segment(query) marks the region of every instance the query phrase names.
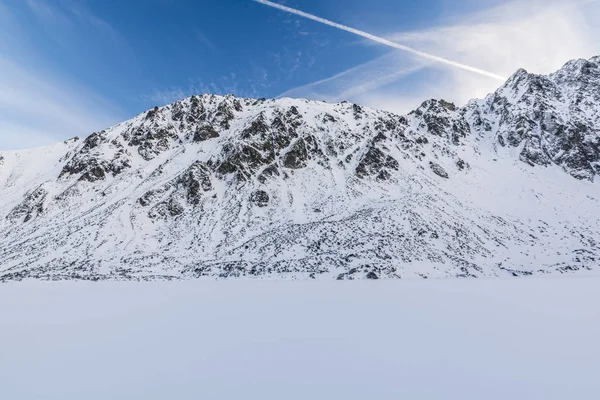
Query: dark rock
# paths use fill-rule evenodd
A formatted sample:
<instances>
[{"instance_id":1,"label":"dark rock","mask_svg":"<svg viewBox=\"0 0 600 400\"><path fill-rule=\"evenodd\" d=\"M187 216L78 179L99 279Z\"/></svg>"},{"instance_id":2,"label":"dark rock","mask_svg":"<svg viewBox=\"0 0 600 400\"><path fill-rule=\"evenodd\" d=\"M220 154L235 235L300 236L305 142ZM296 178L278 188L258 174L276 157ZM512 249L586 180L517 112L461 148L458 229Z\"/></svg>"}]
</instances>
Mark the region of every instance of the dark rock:
<instances>
[{"instance_id":1,"label":"dark rock","mask_svg":"<svg viewBox=\"0 0 600 400\"><path fill-rule=\"evenodd\" d=\"M183 107L182 101L178 101L172 104L172 113L171 117L173 121L182 121L185 114Z\"/></svg>"},{"instance_id":2,"label":"dark rock","mask_svg":"<svg viewBox=\"0 0 600 400\"><path fill-rule=\"evenodd\" d=\"M448 102L442 99L440 101L439 99L439 104L450 111L456 111L457 109L454 103Z\"/></svg>"},{"instance_id":3,"label":"dark rock","mask_svg":"<svg viewBox=\"0 0 600 400\"><path fill-rule=\"evenodd\" d=\"M266 139L269 128L266 122L266 119L263 113L260 113L252 122L249 127L246 127L241 133L241 138L243 139L258 138L264 140Z\"/></svg>"},{"instance_id":4,"label":"dark rock","mask_svg":"<svg viewBox=\"0 0 600 400\"><path fill-rule=\"evenodd\" d=\"M448 173L444 170L445 169L438 164L433 162L430 162L429 164L430 168L434 173L443 178L448 179L449 177Z\"/></svg>"},{"instance_id":5,"label":"dark rock","mask_svg":"<svg viewBox=\"0 0 600 400\"><path fill-rule=\"evenodd\" d=\"M217 108L217 112L215 115L215 119L223 129L230 129L230 123L234 118L234 114L232 109L227 103L226 99L219 104Z\"/></svg>"},{"instance_id":6,"label":"dark rock","mask_svg":"<svg viewBox=\"0 0 600 400\"><path fill-rule=\"evenodd\" d=\"M206 120L206 111L204 106L200 100L199 96L192 96L190 99L190 110L187 116L187 122L192 123L197 123Z\"/></svg>"},{"instance_id":7,"label":"dark rock","mask_svg":"<svg viewBox=\"0 0 600 400\"><path fill-rule=\"evenodd\" d=\"M248 144L238 144L228 143L223 148L222 155L222 159L218 161L211 161L210 165L217 164L215 171L221 175L236 173L236 178L243 181L248 179L253 173L261 167L270 164L275 160L273 152L269 152L264 154L253 146Z\"/></svg>"},{"instance_id":8,"label":"dark rock","mask_svg":"<svg viewBox=\"0 0 600 400\"><path fill-rule=\"evenodd\" d=\"M527 140L519 156L520 160L532 166L538 165L543 166L547 166L551 164L551 161L547 155L542 149L539 137L532 137Z\"/></svg>"},{"instance_id":9,"label":"dark rock","mask_svg":"<svg viewBox=\"0 0 600 400\"><path fill-rule=\"evenodd\" d=\"M148 111L145 118L147 120L153 119L157 114L159 110L159 109L156 105L153 109Z\"/></svg>"},{"instance_id":10,"label":"dark rock","mask_svg":"<svg viewBox=\"0 0 600 400\"><path fill-rule=\"evenodd\" d=\"M387 180L390 176L390 170L398 171L399 167L399 163L392 157L382 152L379 148L371 146L369 149L361 159L356 169L356 175L360 178L364 178L368 176L375 176L380 180Z\"/></svg>"},{"instance_id":11,"label":"dark rock","mask_svg":"<svg viewBox=\"0 0 600 400\"><path fill-rule=\"evenodd\" d=\"M193 142L200 142L205 141L209 139L219 137L218 133L211 124L202 124L195 130L193 138Z\"/></svg>"},{"instance_id":12,"label":"dark rock","mask_svg":"<svg viewBox=\"0 0 600 400\"><path fill-rule=\"evenodd\" d=\"M300 116L300 114L296 106L291 106L289 110L288 111L288 116Z\"/></svg>"},{"instance_id":13,"label":"dark rock","mask_svg":"<svg viewBox=\"0 0 600 400\"><path fill-rule=\"evenodd\" d=\"M209 168L202 162L196 161L181 174L176 178L156 189L147 192L137 200L137 203L144 207L148 207L154 203L159 202L149 213L150 218L164 218L177 216L182 214L186 208L179 201L185 198L188 204L195 206L201 203L205 193L212 191L213 189Z\"/></svg>"},{"instance_id":14,"label":"dark rock","mask_svg":"<svg viewBox=\"0 0 600 400\"><path fill-rule=\"evenodd\" d=\"M306 142L302 139L298 139L291 147L289 151L283 155L282 160L283 164L286 168L295 169L304 168L307 164L308 155L306 146Z\"/></svg>"},{"instance_id":15,"label":"dark rock","mask_svg":"<svg viewBox=\"0 0 600 400\"><path fill-rule=\"evenodd\" d=\"M36 217L44 212L44 205L48 192L41 186L40 186L30 193L26 194L22 202L10 211L6 218L13 221L23 218L23 222L27 222Z\"/></svg>"},{"instance_id":16,"label":"dark rock","mask_svg":"<svg viewBox=\"0 0 600 400\"><path fill-rule=\"evenodd\" d=\"M64 144L69 144L74 143L79 141L80 139L79 137L75 136L75 137L68 139L64 141ZM0 157L1 159L1 155Z\"/></svg>"},{"instance_id":17,"label":"dark rock","mask_svg":"<svg viewBox=\"0 0 600 400\"><path fill-rule=\"evenodd\" d=\"M148 207L158 199L159 199L172 188L172 184L166 184L161 187L147 192L141 197L137 201L137 203L144 207Z\"/></svg>"},{"instance_id":18,"label":"dark rock","mask_svg":"<svg viewBox=\"0 0 600 400\"><path fill-rule=\"evenodd\" d=\"M233 102L233 106L235 111L239 112L243 111L243 107L239 100L237 99L236 98Z\"/></svg>"},{"instance_id":19,"label":"dark rock","mask_svg":"<svg viewBox=\"0 0 600 400\"><path fill-rule=\"evenodd\" d=\"M129 138L129 146L137 147L138 154L146 161L152 160L158 155L170 149L173 142L179 140L177 132L174 126L171 123L163 127L155 122L149 122L133 128L124 135Z\"/></svg>"},{"instance_id":20,"label":"dark rock","mask_svg":"<svg viewBox=\"0 0 600 400\"><path fill-rule=\"evenodd\" d=\"M185 210L183 206L173 199L171 199L167 204L167 209L171 217L175 217L180 215L184 213Z\"/></svg>"},{"instance_id":21,"label":"dark rock","mask_svg":"<svg viewBox=\"0 0 600 400\"><path fill-rule=\"evenodd\" d=\"M270 199L268 193L262 190L257 190L252 193L250 197L250 201L260 207L266 207L268 204Z\"/></svg>"},{"instance_id":22,"label":"dark rock","mask_svg":"<svg viewBox=\"0 0 600 400\"><path fill-rule=\"evenodd\" d=\"M86 153L95 148L99 147L103 143L107 142L106 134L103 132L97 132L93 133L84 140L83 145L81 151L82 153Z\"/></svg>"},{"instance_id":23,"label":"dark rock","mask_svg":"<svg viewBox=\"0 0 600 400\"><path fill-rule=\"evenodd\" d=\"M164 219L173 218L177 217L181 215L185 212L185 208L174 198L170 198L158 204L153 208L149 211L148 215L152 220L160 219Z\"/></svg>"},{"instance_id":24,"label":"dark rock","mask_svg":"<svg viewBox=\"0 0 600 400\"><path fill-rule=\"evenodd\" d=\"M195 205L199 203L203 193L212 191L213 187L210 176L210 172L206 165L199 161L195 161L184 173L177 182L177 184L181 185L186 189L188 202Z\"/></svg>"},{"instance_id":25,"label":"dark rock","mask_svg":"<svg viewBox=\"0 0 600 400\"><path fill-rule=\"evenodd\" d=\"M106 173L104 169L99 165L95 165L88 168L87 168L85 172L80 176L79 180L84 181L90 182L94 182L100 180L104 180L106 176Z\"/></svg>"},{"instance_id":26,"label":"dark rock","mask_svg":"<svg viewBox=\"0 0 600 400\"><path fill-rule=\"evenodd\" d=\"M323 117L322 118L322 122L325 123L334 123L337 121L334 116L330 115L332 114L325 113Z\"/></svg>"},{"instance_id":27,"label":"dark rock","mask_svg":"<svg viewBox=\"0 0 600 400\"><path fill-rule=\"evenodd\" d=\"M108 160L103 158L102 155L95 151L99 147L108 143L105 132L95 133L86 138L81 149L70 159L62 169L59 178L72 175L81 174L78 180L92 182L104 179L109 172L115 176L131 166L127 151L117 142L111 142L110 146L118 149L112 158Z\"/></svg>"},{"instance_id":28,"label":"dark rock","mask_svg":"<svg viewBox=\"0 0 600 400\"><path fill-rule=\"evenodd\" d=\"M375 272L371 271L366 276L366 278L371 280L375 280L379 279L379 277Z\"/></svg>"},{"instance_id":29,"label":"dark rock","mask_svg":"<svg viewBox=\"0 0 600 400\"><path fill-rule=\"evenodd\" d=\"M276 165L272 164L272 165L267 166L258 177L259 182L262 183L266 183L266 181L270 178L280 175L279 171Z\"/></svg>"},{"instance_id":30,"label":"dark rock","mask_svg":"<svg viewBox=\"0 0 600 400\"><path fill-rule=\"evenodd\" d=\"M362 117L363 111L362 107L356 104L352 104L353 114L355 118L356 119L361 119Z\"/></svg>"},{"instance_id":31,"label":"dark rock","mask_svg":"<svg viewBox=\"0 0 600 400\"><path fill-rule=\"evenodd\" d=\"M503 136L499 134L497 139L499 144L503 147L507 146L506 145L506 143Z\"/></svg>"}]
</instances>

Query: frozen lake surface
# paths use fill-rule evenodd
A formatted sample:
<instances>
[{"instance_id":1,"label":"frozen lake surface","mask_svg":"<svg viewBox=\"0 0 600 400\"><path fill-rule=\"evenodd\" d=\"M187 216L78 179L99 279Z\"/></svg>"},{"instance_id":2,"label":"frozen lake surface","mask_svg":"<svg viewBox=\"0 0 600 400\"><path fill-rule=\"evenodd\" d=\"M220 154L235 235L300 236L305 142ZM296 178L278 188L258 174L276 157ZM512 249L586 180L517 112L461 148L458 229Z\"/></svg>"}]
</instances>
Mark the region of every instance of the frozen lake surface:
<instances>
[{"instance_id":1,"label":"frozen lake surface","mask_svg":"<svg viewBox=\"0 0 600 400\"><path fill-rule=\"evenodd\" d=\"M600 399L600 277L565 277L521 278L502 280L338 281L217 281L136 283L26 282L0 285L0 399L303 399Z\"/></svg>"}]
</instances>

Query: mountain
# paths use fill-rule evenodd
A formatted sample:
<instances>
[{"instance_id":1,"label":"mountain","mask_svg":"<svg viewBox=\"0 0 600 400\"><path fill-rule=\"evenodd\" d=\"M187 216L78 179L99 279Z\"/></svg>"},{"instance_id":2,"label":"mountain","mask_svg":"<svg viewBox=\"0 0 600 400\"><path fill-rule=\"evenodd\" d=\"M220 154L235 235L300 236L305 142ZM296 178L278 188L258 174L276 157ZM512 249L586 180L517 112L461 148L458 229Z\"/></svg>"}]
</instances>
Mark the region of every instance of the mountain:
<instances>
[{"instance_id":1,"label":"mountain","mask_svg":"<svg viewBox=\"0 0 600 400\"><path fill-rule=\"evenodd\" d=\"M345 102L334 104L287 98L271 100L209 95L194 96L163 107L157 107L104 131L39 149L0 152L0 280L43 279L136 280L246 277L288 279L322 278L329 279L514 276L592 271L600 264L600 111L600 57L574 61L547 77L520 70L493 94L460 107L442 100L429 100L405 117Z\"/></svg>"}]
</instances>

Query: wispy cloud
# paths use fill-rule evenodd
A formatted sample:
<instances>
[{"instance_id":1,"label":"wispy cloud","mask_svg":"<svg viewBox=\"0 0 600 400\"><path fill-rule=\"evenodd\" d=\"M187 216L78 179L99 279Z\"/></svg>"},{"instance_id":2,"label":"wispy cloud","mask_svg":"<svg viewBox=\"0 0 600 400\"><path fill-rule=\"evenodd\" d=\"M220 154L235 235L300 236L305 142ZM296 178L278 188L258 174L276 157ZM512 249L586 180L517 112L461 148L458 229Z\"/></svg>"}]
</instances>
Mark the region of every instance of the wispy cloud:
<instances>
[{"instance_id":1,"label":"wispy cloud","mask_svg":"<svg viewBox=\"0 0 600 400\"><path fill-rule=\"evenodd\" d=\"M387 46L395 49L404 51L417 56L452 67L461 69L491 78L503 81L506 78L495 73L473 66L473 64L465 64L427 52L415 49L415 48L397 43L387 39L341 24L289 7L266 0L254 0L255 2L306 18L353 34Z\"/></svg>"},{"instance_id":2,"label":"wispy cloud","mask_svg":"<svg viewBox=\"0 0 600 400\"><path fill-rule=\"evenodd\" d=\"M42 0L27 0L27 4L31 11L33 11L38 17L43 18L51 18L56 20L60 20L64 23L68 21L64 14L56 9L52 7Z\"/></svg>"},{"instance_id":3,"label":"wispy cloud","mask_svg":"<svg viewBox=\"0 0 600 400\"><path fill-rule=\"evenodd\" d=\"M510 75L520 67L535 73L548 74L561 67L566 61L576 58L587 58L600 53L600 43L597 39L600 35L597 21L600 16L600 5L596 2L578 2L570 0L516 0L485 11L465 16L455 24L416 32L401 32L388 35L390 39L416 46L446 56L450 56L462 62L469 63L477 61L484 68L493 68L501 74ZM444 97L461 104L474 97L482 97L496 89L497 83L483 77L479 77L456 70L438 69L436 75L421 85L420 94L426 97Z\"/></svg>"},{"instance_id":4,"label":"wispy cloud","mask_svg":"<svg viewBox=\"0 0 600 400\"><path fill-rule=\"evenodd\" d=\"M154 92L144 95L139 98L140 101L154 105L163 105L171 103L193 95L206 94L213 94L220 95L233 94L239 97L249 97L251 98L262 97L265 90L270 85L269 76L266 70L257 66L249 65L252 71L250 79L244 79L242 83L237 75L232 72L209 82L199 79L190 79L187 86L174 86L164 89L155 89Z\"/></svg>"},{"instance_id":5,"label":"wispy cloud","mask_svg":"<svg viewBox=\"0 0 600 400\"><path fill-rule=\"evenodd\" d=\"M218 48L217 47L202 31L198 30L195 31L196 38L201 44L205 46L214 51Z\"/></svg>"},{"instance_id":6,"label":"wispy cloud","mask_svg":"<svg viewBox=\"0 0 600 400\"><path fill-rule=\"evenodd\" d=\"M107 35L118 42L122 45L126 43L123 37L118 30L114 28L111 24L89 12L89 11L82 6L81 2L71 2L73 1L67 3L66 10L75 16L82 22L86 24L90 24L101 32Z\"/></svg>"},{"instance_id":7,"label":"wispy cloud","mask_svg":"<svg viewBox=\"0 0 600 400\"><path fill-rule=\"evenodd\" d=\"M253 98L262 97L265 89L268 85L269 77L266 70L262 69L258 69L254 75L256 76L249 80L244 80L242 84L235 73L226 74L213 81L205 81L201 79L190 79L188 84L183 86L173 86L165 88L156 88L151 92L137 97L136 100L143 103L147 103L148 107L159 106L165 105L194 95L207 94L224 95L233 94L239 97L248 97Z\"/></svg>"},{"instance_id":8,"label":"wispy cloud","mask_svg":"<svg viewBox=\"0 0 600 400\"><path fill-rule=\"evenodd\" d=\"M119 121L122 117L119 111L107 101L70 81L54 76L49 75L38 69L30 69L23 65L16 64L5 58L0 58L0 118L2 125L0 136L0 148L4 149L47 144L73 136L82 136L90 134L94 130L103 129Z\"/></svg>"},{"instance_id":9,"label":"wispy cloud","mask_svg":"<svg viewBox=\"0 0 600 400\"><path fill-rule=\"evenodd\" d=\"M549 73L559 68L568 60L600 54L600 28L596 22L600 16L600 3L596 1L548 0L515 0L474 14L467 14L454 18L453 23L420 31L408 32L394 32L384 36L390 40L417 48L470 65L477 65L486 70L493 70L502 75L510 75L522 67L536 73ZM441 98L462 104L475 97L483 97L498 87L498 81L457 68L447 68L433 62L419 64L416 58L397 51L321 80L287 91L283 95L337 101L346 99L373 107L398 112L408 112L427 98ZM426 77L413 78L414 73L427 72Z\"/></svg>"},{"instance_id":10,"label":"wispy cloud","mask_svg":"<svg viewBox=\"0 0 600 400\"><path fill-rule=\"evenodd\" d=\"M0 37L11 38L6 41L0 40L0 149L14 149L44 145L74 136L85 136L96 130L103 129L123 119L123 114L117 107L72 79L52 71L52 61L40 57L39 51L33 46L23 30L21 21L4 4L0 18ZM53 22L52 28L58 30L71 23L70 16L62 10L40 0L29 0L27 5L37 18ZM92 18L90 14L81 14L79 18ZM101 19L95 19L96 23L100 24Z\"/></svg>"},{"instance_id":11,"label":"wispy cloud","mask_svg":"<svg viewBox=\"0 0 600 400\"><path fill-rule=\"evenodd\" d=\"M396 52L390 52L375 59L341 72L330 77L306 84L286 91L277 97L304 97L335 102L345 100L352 100L361 95L377 89L399 80L432 64L432 61L420 59Z\"/></svg>"},{"instance_id":12,"label":"wispy cloud","mask_svg":"<svg viewBox=\"0 0 600 400\"><path fill-rule=\"evenodd\" d=\"M189 88L176 87L176 86L164 89L155 89L153 93L141 96L140 101L152 103L159 106L166 105L193 95L202 93L205 91L198 91L196 94L194 88L195 86L191 84Z\"/></svg>"}]
</instances>

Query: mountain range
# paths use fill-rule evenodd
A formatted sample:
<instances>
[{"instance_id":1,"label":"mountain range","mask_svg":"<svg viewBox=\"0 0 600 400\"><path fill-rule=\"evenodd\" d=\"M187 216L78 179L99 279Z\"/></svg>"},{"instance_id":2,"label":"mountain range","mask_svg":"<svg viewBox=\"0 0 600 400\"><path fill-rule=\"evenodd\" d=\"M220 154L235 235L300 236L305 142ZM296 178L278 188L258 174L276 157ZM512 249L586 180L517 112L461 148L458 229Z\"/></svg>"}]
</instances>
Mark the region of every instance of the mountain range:
<instances>
[{"instance_id":1,"label":"mountain range","mask_svg":"<svg viewBox=\"0 0 600 400\"><path fill-rule=\"evenodd\" d=\"M298 279L386 279L544 275L594 271L600 263L600 57L571 61L548 77L519 70L492 94L459 107L443 100L429 100L405 116L345 102L333 104L302 99L249 99L232 96L198 95L150 110L106 130L37 149L0 152L0 281L31 279L133 280L219 278Z\"/></svg>"}]
</instances>

